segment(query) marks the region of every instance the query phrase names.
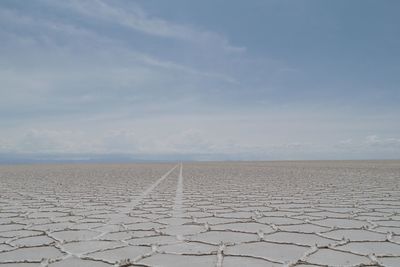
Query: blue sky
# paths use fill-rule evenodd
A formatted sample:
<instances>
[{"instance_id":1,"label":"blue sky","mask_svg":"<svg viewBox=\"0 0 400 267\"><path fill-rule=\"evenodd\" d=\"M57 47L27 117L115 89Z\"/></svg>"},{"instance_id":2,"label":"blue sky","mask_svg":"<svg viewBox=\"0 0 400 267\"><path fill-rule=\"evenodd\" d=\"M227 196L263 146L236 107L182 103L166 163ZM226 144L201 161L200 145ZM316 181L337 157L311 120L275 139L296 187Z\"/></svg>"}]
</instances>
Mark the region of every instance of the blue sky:
<instances>
[{"instance_id":1,"label":"blue sky","mask_svg":"<svg viewBox=\"0 0 400 267\"><path fill-rule=\"evenodd\" d=\"M335 159L400 158L400 22L398 1L299 1L265 0L243 1L236 0L198 1L174 0L108 1L104 0L82 1L56 1L44 0L26 1L2 0L0 6L0 154L123 154L152 155L161 159L167 155L198 155L199 159Z\"/></svg>"}]
</instances>

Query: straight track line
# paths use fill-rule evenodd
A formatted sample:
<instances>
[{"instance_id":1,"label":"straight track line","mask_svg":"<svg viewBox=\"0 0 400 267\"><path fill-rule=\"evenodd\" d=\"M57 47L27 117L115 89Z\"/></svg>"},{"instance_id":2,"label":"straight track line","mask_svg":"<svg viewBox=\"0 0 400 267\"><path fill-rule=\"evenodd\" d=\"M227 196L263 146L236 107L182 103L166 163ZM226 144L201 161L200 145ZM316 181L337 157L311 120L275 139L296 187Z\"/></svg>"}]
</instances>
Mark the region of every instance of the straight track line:
<instances>
[{"instance_id":1,"label":"straight track line","mask_svg":"<svg viewBox=\"0 0 400 267\"><path fill-rule=\"evenodd\" d=\"M130 211L136 206L152 191L164 180L179 166L179 165L180 164L176 165L166 173L154 183L148 187L145 191L142 192L142 194L136 197L134 197L128 205L128 206L121 209L120 212L128 213Z\"/></svg>"},{"instance_id":2,"label":"straight track line","mask_svg":"<svg viewBox=\"0 0 400 267\"><path fill-rule=\"evenodd\" d=\"M183 169L183 165L181 162L180 167L180 169L178 179L176 193L174 205L173 210L173 217L176 218L182 218L183 216L183 174L182 176Z\"/></svg>"}]
</instances>

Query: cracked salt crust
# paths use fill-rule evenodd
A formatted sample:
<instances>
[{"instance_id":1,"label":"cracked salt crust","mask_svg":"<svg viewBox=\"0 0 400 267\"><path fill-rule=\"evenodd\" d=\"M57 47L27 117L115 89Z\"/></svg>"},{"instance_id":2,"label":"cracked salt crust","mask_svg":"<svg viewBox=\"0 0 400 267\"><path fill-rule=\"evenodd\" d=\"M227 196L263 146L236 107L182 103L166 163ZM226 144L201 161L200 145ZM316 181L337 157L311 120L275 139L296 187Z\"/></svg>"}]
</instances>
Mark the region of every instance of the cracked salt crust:
<instances>
[{"instance_id":1,"label":"cracked salt crust","mask_svg":"<svg viewBox=\"0 0 400 267\"><path fill-rule=\"evenodd\" d=\"M323 162L261 162L161 164L39 165L0 166L0 266L30 267L85 266L101 267L106 266L213 266L223 267L256 266L318 267L329 266L377 266L400 267L400 161L329 161Z\"/></svg>"}]
</instances>

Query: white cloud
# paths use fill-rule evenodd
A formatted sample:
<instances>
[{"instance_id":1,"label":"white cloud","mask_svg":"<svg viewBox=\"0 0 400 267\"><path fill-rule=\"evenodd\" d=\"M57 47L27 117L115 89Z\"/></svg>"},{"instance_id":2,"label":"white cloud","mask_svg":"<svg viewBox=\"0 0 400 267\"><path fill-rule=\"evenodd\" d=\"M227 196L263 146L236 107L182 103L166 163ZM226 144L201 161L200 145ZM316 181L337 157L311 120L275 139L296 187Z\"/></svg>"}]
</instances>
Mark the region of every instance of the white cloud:
<instances>
[{"instance_id":1,"label":"white cloud","mask_svg":"<svg viewBox=\"0 0 400 267\"><path fill-rule=\"evenodd\" d=\"M130 153L134 154L135 153L142 152L138 138L133 130L111 130L104 135L100 137L100 140L98 140L99 148L96 150L106 153Z\"/></svg>"},{"instance_id":2,"label":"white cloud","mask_svg":"<svg viewBox=\"0 0 400 267\"><path fill-rule=\"evenodd\" d=\"M130 2L124 10L117 6L123 2L89 1L43 1L34 2L35 8L0 8L0 55L1 59L0 68L0 151L50 153L225 153L237 158L243 155L255 158L288 158L335 153L342 155L350 151L360 151L360 155L375 155L375 151L382 151L382 155L399 154L399 138L387 136L399 130L397 113L390 115L382 113L372 116L355 107L343 110L341 105L330 107L313 99L289 101L283 100L301 94L278 85L268 94L266 88L274 87L273 76L284 74L298 75L301 71L287 66L278 60L270 61L263 56L256 60L247 53L231 53L245 50L231 44L225 36L189 25L183 25L152 16ZM376 136L365 137L361 134L375 132ZM38 11L41 7L50 10L45 14ZM344 140L336 144L338 139Z\"/></svg>"},{"instance_id":3,"label":"white cloud","mask_svg":"<svg viewBox=\"0 0 400 267\"><path fill-rule=\"evenodd\" d=\"M42 129L32 129L27 132L19 139L15 145L17 152L28 153L53 153L66 152L64 153L73 152L78 153L84 151L85 143L82 143L84 147L79 147L77 142L81 140L82 133L73 131L62 131Z\"/></svg>"},{"instance_id":4,"label":"white cloud","mask_svg":"<svg viewBox=\"0 0 400 267\"><path fill-rule=\"evenodd\" d=\"M79 122L76 126L70 124L63 127L39 127L17 133L10 131L14 136L2 134L0 142L0 153L12 152L17 153L69 153L74 154L78 153L105 154L160 155L174 154L179 155L217 155L215 159L311 159L317 157L321 159L326 158L395 158L400 152L400 138L369 136L359 139L345 139L335 145L328 145L327 139L320 143L302 142L283 142L274 137L260 137L252 143L248 142L247 137L230 132L231 125L226 124L216 132L215 126L207 125L214 128L214 134L211 129L202 127L190 127L177 129L175 124L167 120L158 119L149 122L146 120L130 123L126 120L122 121L126 126L119 124L100 125L97 129L93 124L85 126ZM190 126L187 122L182 121L182 125ZM82 126L80 130L76 130L78 125ZM227 131L218 131L227 127ZM255 127L250 130L255 131Z\"/></svg>"},{"instance_id":5,"label":"white cloud","mask_svg":"<svg viewBox=\"0 0 400 267\"><path fill-rule=\"evenodd\" d=\"M192 129L188 129L180 133L170 136L166 142L171 150L182 153L195 153L199 151L203 153L208 153L213 150L215 146L210 141L206 139L201 131L196 130Z\"/></svg>"},{"instance_id":6,"label":"white cloud","mask_svg":"<svg viewBox=\"0 0 400 267\"><path fill-rule=\"evenodd\" d=\"M364 143L369 146L374 147L380 147L391 148L400 147L400 138L383 138L376 135L371 135L366 137Z\"/></svg>"},{"instance_id":7,"label":"white cloud","mask_svg":"<svg viewBox=\"0 0 400 267\"><path fill-rule=\"evenodd\" d=\"M337 148L345 150L356 151L364 151L362 152L369 151L373 152L386 151L392 151L396 152L396 151L400 153L400 138L392 137L383 137L376 135L370 135L359 139L353 139L351 138L340 141L336 146Z\"/></svg>"},{"instance_id":8,"label":"white cloud","mask_svg":"<svg viewBox=\"0 0 400 267\"><path fill-rule=\"evenodd\" d=\"M350 139L347 139L339 141L339 146L348 146L353 144L353 139L349 138Z\"/></svg>"},{"instance_id":9,"label":"white cloud","mask_svg":"<svg viewBox=\"0 0 400 267\"><path fill-rule=\"evenodd\" d=\"M100 132L95 135L84 131L71 130L37 129L31 129L15 139L13 144L10 146L14 148L13 152L22 153L105 153L130 153L132 154L140 152L138 140L133 131L120 129L116 130L109 130L105 132Z\"/></svg>"},{"instance_id":10,"label":"white cloud","mask_svg":"<svg viewBox=\"0 0 400 267\"><path fill-rule=\"evenodd\" d=\"M229 153L252 152L253 149L242 147L238 143L232 144L232 141L222 142L223 143L208 139L202 131L194 129L189 129L178 132L160 133L149 137L129 129L122 128L103 131L99 130L95 133L88 131L59 130L40 128L36 128L27 131L16 136L7 143L0 141L0 153L8 151L17 153L98 153L149 154L194 154L198 153L202 154L213 153Z\"/></svg>"},{"instance_id":11,"label":"white cloud","mask_svg":"<svg viewBox=\"0 0 400 267\"><path fill-rule=\"evenodd\" d=\"M116 57L119 59L110 63L114 64L121 60L120 63L132 63L132 60L139 62L146 65L205 77L209 78L222 80L231 83L238 83L235 79L227 75L214 72L209 72L200 70L171 61L159 59L149 54L125 46L117 39L113 39L88 28L80 27L63 22L51 20L47 20L43 18L34 18L24 14L17 14L11 10L3 9L0 8L0 17L3 22L9 24L15 24L26 29L33 28L39 30L39 34L33 35L9 32L0 32L3 35L6 42L17 47L28 49L41 49L45 48L48 57L42 58L49 64L49 52L51 52L53 57L58 65L67 66L71 66L71 59L76 58L75 53L80 52L75 49L84 47L82 39L87 41L89 47L95 43L98 49L92 49L89 51L85 51L86 57L91 55L104 60L109 60ZM62 46L58 42L56 34L60 34L64 38ZM81 6L78 2L76 6Z\"/></svg>"},{"instance_id":12,"label":"white cloud","mask_svg":"<svg viewBox=\"0 0 400 267\"><path fill-rule=\"evenodd\" d=\"M13 145L13 143L5 139L0 138L0 153L3 152L7 152L11 151L16 148Z\"/></svg>"},{"instance_id":13,"label":"white cloud","mask_svg":"<svg viewBox=\"0 0 400 267\"><path fill-rule=\"evenodd\" d=\"M68 105L68 109L78 108L84 104L101 104L104 99L112 97L123 97L122 102L134 99L139 100L164 93L167 87L171 95L178 99L183 91L202 91L205 87L212 90L214 84L238 84L234 77L214 71L205 71L170 60L166 60L137 50L124 44L119 40L112 39L92 29L76 26L65 21L57 21L53 18L49 20L45 17L36 17L11 10L0 8L0 19L7 25L14 25L20 31L0 30L0 38L4 38L6 45L0 49L5 65L0 67L1 94L0 101L2 113L6 114L28 109L37 105L39 110L51 111ZM83 5L78 2L74 3L65 3L75 9ZM89 2L104 9L102 2ZM118 102L119 107L124 103Z\"/></svg>"},{"instance_id":14,"label":"white cloud","mask_svg":"<svg viewBox=\"0 0 400 267\"><path fill-rule=\"evenodd\" d=\"M121 8L115 5L110 4L100 0L88 1L78 0L80 1L57 2L56 5L67 7L83 15L116 23L147 34L162 37L172 38L191 42L194 44L202 44L218 46L227 52L242 52L246 50L244 47L238 47L233 45L223 36L214 32L198 30L192 26L178 24L159 18L149 16L146 12L136 5L132 5L128 8ZM49 1L48 4L55 4L55 1Z\"/></svg>"}]
</instances>

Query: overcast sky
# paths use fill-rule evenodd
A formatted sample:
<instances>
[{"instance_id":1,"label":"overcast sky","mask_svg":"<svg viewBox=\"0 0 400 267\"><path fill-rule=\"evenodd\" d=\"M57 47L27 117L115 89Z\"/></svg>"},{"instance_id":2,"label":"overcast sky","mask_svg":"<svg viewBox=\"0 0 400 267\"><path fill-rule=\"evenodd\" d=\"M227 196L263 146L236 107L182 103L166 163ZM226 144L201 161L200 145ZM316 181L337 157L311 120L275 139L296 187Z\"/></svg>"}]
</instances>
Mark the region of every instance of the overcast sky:
<instances>
[{"instance_id":1,"label":"overcast sky","mask_svg":"<svg viewBox=\"0 0 400 267\"><path fill-rule=\"evenodd\" d=\"M212 159L335 159L400 158L400 1L356 1L212 0L193 1L179 0L104 1L1 0L0 5L0 154L40 153L69 154L116 154L120 153L158 155L161 160L165 154L213 155Z\"/></svg>"}]
</instances>

